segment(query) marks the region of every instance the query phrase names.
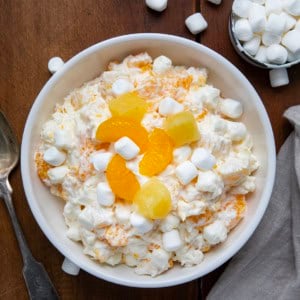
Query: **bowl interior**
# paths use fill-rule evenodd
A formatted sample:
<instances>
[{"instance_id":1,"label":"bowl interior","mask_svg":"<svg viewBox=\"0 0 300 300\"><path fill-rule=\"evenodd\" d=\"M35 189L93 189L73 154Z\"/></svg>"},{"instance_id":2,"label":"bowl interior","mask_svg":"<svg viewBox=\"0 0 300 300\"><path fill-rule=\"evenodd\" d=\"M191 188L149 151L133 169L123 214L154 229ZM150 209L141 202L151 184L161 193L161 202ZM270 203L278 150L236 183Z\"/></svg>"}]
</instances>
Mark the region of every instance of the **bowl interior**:
<instances>
[{"instance_id":1,"label":"bowl interior","mask_svg":"<svg viewBox=\"0 0 300 300\"><path fill-rule=\"evenodd\" d=\"M139 287L155 287L168 286L182 283L204 275L216 268L230 258L247 240L258 224L268 203L273 183L275 168L275 157L273 135L267 115L259 98L254 89L240 72L226 60L219 55L205 47L185 39L171 36L155 34L136 34L112 39L93 46L82 52L66 63L64 67L53 76L45 86L35 101L27 121L22 142L22 176L27 198L32 211L41 228L49 239L63 254L83 269L98 277L120 284ZM36 175L33 157L36 147L40 140L39 135L43 124L52 113L55 103L62 102L64 97L73 89L94 78L100 74L111 60L120 60L130 54L135 54L146 50L153 57L163 54L171 58L174 64L179 65L207 67L209 71L209 82L221 90L223 96L240 100L243 104L245 112L242 120L247 126L252 135L255 144L254 152L260 162L261 166L256 174L257 180L257 190L248 197L248 210L245 218L231 233L227 241L206 255L204 260L200 265L190 268L183 268L177 267L155 278L140 276L136 275L132 269L124 266L111 267L98 264L83 254L81 244L73 242L66 237L66 226L62 217L63 201L52 196Z\"/></svg>"}]
</instances>

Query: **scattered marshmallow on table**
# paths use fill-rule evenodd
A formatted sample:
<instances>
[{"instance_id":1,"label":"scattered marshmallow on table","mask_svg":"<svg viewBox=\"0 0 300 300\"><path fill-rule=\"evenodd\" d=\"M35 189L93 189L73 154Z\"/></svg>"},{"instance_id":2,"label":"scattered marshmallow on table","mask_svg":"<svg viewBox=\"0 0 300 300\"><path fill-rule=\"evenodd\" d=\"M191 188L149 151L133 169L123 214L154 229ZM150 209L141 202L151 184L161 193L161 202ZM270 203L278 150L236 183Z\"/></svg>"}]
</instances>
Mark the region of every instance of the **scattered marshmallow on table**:
<instances>
[{"instance_id":1,"label":"scattered marshmallow on table","mask_svg":"<svg viewBox=\"0 0 300 300\"><path fill-rule=\"evenodd\" d=\"M247 41L243 44L243 47L249 54L254 56L258 52L260 44L261 44L261 37L257 35L255 35L251 40Z\"/></svg>"},{"instance_id":2,"label":"scattered marshmallow on table","mask_svg":"<svg viewBox=\"0 0 300 300\"><path fill-rule=\"evenodd\" d=\"M106 182L99 182L96 189L97 196L97 200L100 205L105 206L110 206L114 203L115 199L115 196L110 187Z\"/></svg>"},{"instance_id":3,"label":"scattered marshmallow on table","mask_svg":"<svg viewBox=\"0 0 300 300\"><path fill-rule=\"evenodd\" d=\"M220 109L221 113L227 117L234 119L240 118L243 113L243 109L242 105L239 101L227 98L227 99L222 100L220 103Z\"/></svg>"},{"instance_id":4,"label":"scattered marshmallow on table","mask_svg":"<svg viewBox=\"0 0 300 300\"><path fill-rule=\"evenodd\" d=\"M148 7L156 11L161 12L166 9L168 1L169 0L146 0L145 2Z\"/></svg>"},{"instance_id":5,"label":"scattered marshmallow on table","mask_svg":"<svg viewBox=\"0 0 300 300\"><path fill-rule=\"evenodd\" d=\"M233 3L232 10L234 14L242 18L247 18L249 13L252 2L249 0L235 0Z\"/></svg>"},{"instance_id":6,"label":"scattered marshmallow on table","mask_svg":"<svg viewBox=\"0 0 300 300\"><path fill-rule=\"evenodd\" d=\"M130 160L136 157L140 151L140 148L129 138L125 136L115 142L114 146L115 152L124 158L124 159L129 160Z\"/></svg>"},{"instance_id":7,"label":"scattered marshmallow on table","mask_svg":"<svg viewBox=\"0 0 300 300\"><path fill-rule=\"evenodd\" d=\"M172 230L164 233L163 233L162 237L163 247L166 251L171 252L178 250L182 245L183 244L179 234L179 231L175 229Z\"/></svg>"},{"instance_id":8,"label":"scattered marshmallow on table","mask_svg":"<svg viewBox=\"0 0 300 300\"><path fill-rule=\"evenodd\" d=\"M134 88L133 84L129 81L125 79L118 79L113 83L112 87L112 91L115 96L118 96L125 93L132 91Z\"/></svg>"},{"instance_id":9,"label":"scattered marshmallow on table","mask_svg":"<svg viewBox=\"0 0 300 300\"><path fill-rule=\"evenodd\" d=\"M236 21L234 27L234 32L237 38L241 41L247 41L251 40L253 36L253 32L250 24L248 20L246 19L240 19Z\"/></svg>"},{"instance_id":10,"label":"scattered marshmallow on table","mask_svg":"<svg viewBox=\"0 0 300 300\"><path fill-rule=\"evenodd\" d=\"M154 59L153 64L153 70L155 73L162 74L167 71L172 67L172 61L167 57L162 55Z\"/></svg>"},{"instance_id":11,"label":"scattered marshmallow on table","mask_svg":"<svg viewBox=\"0 0 300 300\"><path fill-rule=\"evenodd\" d=\"M48 70L53 74L58 71L62 66L63 68L64 62L60 57L52 57L48 62Z\"/></svg>"},{"instance_id":12,"label":"scattered marshmallow on table","mask_svg":"<svg viewBox=\"0 0 300 300\"><path fill-rule=\"evenodd\" d=\"M52 185L53 184L57 184L62 183L65 177L68 173L69 171L68 167L64 166L60 166L58 167L52 168L48 170L47 174Z\"/></svg>"},{"instance_id":13,"label":"scattered marshmallow on table","mask_svg":"<svg viewBox=\"0 0 300 300\"><path fill-rule=\"evenodd\" d=\"M266 53L268 62L275 64L283 64L285 63L287 59L288 53L285 47L282 46L277 44L270 45L267 49Z\"/></svg>"},{"instance_id":14,"label":"scattered marshmallow on table","mask_svg":"<svg viewBox=\"0 0 300 300\"><path fill-rule=\"evenodd\" d=\"M192 162L188 161L185 161L176 167L175 172L176 175L179 180L183 185L187 185L189 183L198 175L198 172L195 166Z\"/></svg>"},{"instance_id":15,"label":"scattered marshmallow on table","mask_svg":"<svg viewBox=\"0 0 300 300\"><path fill-rule=\"evenodd\" d=\"M207 0L207 1L217 5L220 5L222 1L223 0Z\"/></svg>"},{"instance_id":16,"label":"scattered marshmallow on table","mask_svg":"<svg viewBox=\"0 0 300 300\"><path fill-rule=\"evenodd\" d=\"M133 227L140 233L146 233L153 229L153 222L152 224L151 220L147 219L143 216L135 212L130 215L130 222Z\"/></svg>"},{"instance_id":17,"label":"scattered marshmallow on table","mask_svg":"<svg viewBox=\"0 0 300 300\"><path fill-rule=\"evenodd\" d=\"M113 155L112 153L108 152L99 152L92 155L91 160L91 162L96 170L102 172L103 172L106 170L107 166Z\"/></svg>"},{"instance_id":18,"label":"scattered marshmallow on table","mask_svg":"<svg viewBox=\"0 0 300 300\"><path fill-rule=\"evenodd\" d=\"M276 87L283 86L289 84L289 79L288 75L287 70L286 68L280 68L278 69L274 69L269 72L270 76L270 82L272 87Z\"/></svg>"},{"instance_id":19,"label":"scattered marshmallow on table","mask_svg":"<svg viewBox=\"0 0 300 300\"><path fill-rule=\"evenodd\" d=\"M186 17L185 23L187 27L190 31L193 34L197 34L203 31L207 28L208 25L206 21L201 13L197 13L193 14L187 18Z\"/></svg>"},{"instance_id":20,"label":"scattered marshmallow on table","mask_svg":"<svg viewBox=\"0 0 300 300\"><path fill-rule=\"evenodd\" d=\"M159 107L158 110L161 115L166 116L178 113L183 111L184 109L183 105L178 102L172 98L170 97L166 97L159 103Z\"/></svg>"},{"instance_id":21,"label":"scattered marshmallow on table","mask_svg":"<svg viewBox=\"0 0 300 300\"><path fill-rule=\"evenodd\" d=\"M66 154L55 147L52 146L45 151L43 157L44 161L48 163L49 165L54 166L56 167L61 165L65 160L66 158Z\"/></svg>"},{"instance_id":22,"label":"scattered marshmallow on table","mask_svg":"<svg viewBox=\"0 0 300 300\"><path fill-rule=\"evenodd\" d=\"M209 170L213 168L213 167L216 163L216 159L215 158L209 151L204 148L197 148L193 153L191 159L192 162L197 168L205 170Z\"/></svg>"}]
</instances>

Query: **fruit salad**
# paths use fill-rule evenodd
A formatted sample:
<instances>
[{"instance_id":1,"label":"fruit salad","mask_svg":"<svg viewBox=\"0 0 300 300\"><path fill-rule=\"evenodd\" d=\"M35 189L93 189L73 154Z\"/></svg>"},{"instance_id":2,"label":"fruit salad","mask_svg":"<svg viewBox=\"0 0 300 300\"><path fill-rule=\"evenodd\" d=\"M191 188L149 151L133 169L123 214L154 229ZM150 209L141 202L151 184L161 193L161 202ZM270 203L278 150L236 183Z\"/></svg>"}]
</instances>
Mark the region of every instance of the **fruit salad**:
<instances>
[{"instance_id":1,"label":"fruit salad","mask_svg":"<svg viewBox=\"0 0 300 300\"><path fill-rule=\"evenodd\" d=\"M208 71L198 66L192 67L174 65L170 58L163 55L153 58L146 53L128 56L121 62L113 61L99 77L74 90L62 100L58 99L53 113L42 127L40 143L35 152L37 174L52 194L64 200L63 214L66 225L66 236L73 241L82 244L84 253L94 260L111 266L124 264L134 269L137 274L156 276L178 265L188 267L200 264L205 258L205 253L226 240L229 233L239 222L247 212L247 195L255 190L255 172L259 164L252 152L252 139L243 121L243 106L238 99L224 98L218 89L207 83Z\"/></svg>"}]
</instances>

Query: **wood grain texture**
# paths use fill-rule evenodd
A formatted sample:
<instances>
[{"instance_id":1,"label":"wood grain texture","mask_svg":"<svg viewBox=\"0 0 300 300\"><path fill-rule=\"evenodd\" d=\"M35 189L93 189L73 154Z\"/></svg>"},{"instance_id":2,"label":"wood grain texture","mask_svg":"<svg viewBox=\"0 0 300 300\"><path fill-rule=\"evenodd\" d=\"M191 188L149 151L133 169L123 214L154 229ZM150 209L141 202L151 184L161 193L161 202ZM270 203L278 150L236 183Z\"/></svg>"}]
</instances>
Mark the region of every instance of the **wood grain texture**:
<instances>
[{"instance_id":1,"label":"wood grain texture","mask_svg":"<svg viewBox=\"0 0 300 300\"><path fill-rule=\"evenodd\" d=\"M34 99L50 76L47 67L48 59L53 56L61 56L65 61L90 45L111 37L124 34L140 32L157 32L174 34L194 39L185 27L184 21L187 16L194 12L195 4L194 0L171 0L167 10L161 14L156 13L146 8L143 0L76 0L72 1L64 0L42 0L38 1L30 0L0 0L0 109L5 113L20 141L27 116ZM44 264L62 299L184 299L198 299L198 285L197 281L180 286L162 289L137 289L118 286L98 279L82 271L78 277L68 276L61 271L62 256L49 242L42 233L35 221L26 202L22 186L19 167L11 176L11 181L14 191L13 198L17 214L33 255ZM22 276L22 263L19 251L4 204L0 201L0 299L28 299L26 288Z\"/></svg>"}]
</instances>

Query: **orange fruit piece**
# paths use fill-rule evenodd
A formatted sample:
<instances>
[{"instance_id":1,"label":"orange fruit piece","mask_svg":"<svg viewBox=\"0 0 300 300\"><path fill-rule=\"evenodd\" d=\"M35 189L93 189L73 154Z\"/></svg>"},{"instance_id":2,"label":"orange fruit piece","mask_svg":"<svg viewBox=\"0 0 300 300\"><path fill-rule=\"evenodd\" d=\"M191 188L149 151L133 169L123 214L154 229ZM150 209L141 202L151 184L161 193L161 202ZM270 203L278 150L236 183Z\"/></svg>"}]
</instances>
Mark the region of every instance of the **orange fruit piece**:
<instances>
[{"instance_id":1,"label":"orange fruit piece","mask_svg":"<svg viewBox=\"0 0 300 300\"><path fill-rule=\"evenodd\" d=\"M169 191L164 184L154 177L144 184L137 192L135 196L133 201L137 208L138 212L147 218L154 219L161 219L166 217L170 211L172 207L171 197Z\"/></svg>"},{"instance_id":2,"label":"orange fruit piece","mask_svg":"<svg viewBox=\"0 0 300 300\"><path fill-rule=\"evenodd\" d=\"M112 117L101 123L98 127L96 133L96 139L105 142L112 142L116 141L120 138L126 136L133 140L139 147L142 153L146 150L148 143L148 133L146 129L137 121L126 117L119 116L117 117Z\"/></svg>"},{"instance_id":3,"label":"orange fruit piece","mask_svg":"<svg viewBox=\"0 0 300 300\"><path fill-rule=\"evenodd\" d=\"M136 92L131 92L118 96L117 98L113 99L109 102L109 108L112 114L112 116L122 116L137 120L137 121L141 121L142 120L144 115L147 111L148 106L145 100L139 96Z\"/></svg>"},{"instance_id":4,"label":"orange fruit piece","mask_svg":"<svg viewBox=\"0 0 300 300\"><path fill-rule=\"evenodd\" d=\"M164 130L157 128L155 128L149 136L149 144L148 148L139 164L139 172L143 175L149 176L153 176L158 174L162 172L169 164L173 158L173 142Z\"/></svg>"},{"instance_id":5,"label":"orange fruit piece","mask_svg":"<svg viewBox=\"0 0 300 300\"><path fill-rule=\"evenodd\" d=\"M176 146L180 146L199 140L200 136L196 121L193 114L189 111L185 111L172 115L168 116L164 124L165 129L167 133L173 140Z\"/></svg>"},{"instance_id":6,"label":"orange fruit piece","mask_svg":"<svg viewBox=\"0 0 300 300\"><path fill-rule=\"evenodd\" d=\"M120 155L115 155L108 164L106 172L106 176L109 184L114 194L118 197L130 202L132 201L136 193L140 189L140 185L136 177L126 166L126 162Z\"/></svg>"}]
</instances>

